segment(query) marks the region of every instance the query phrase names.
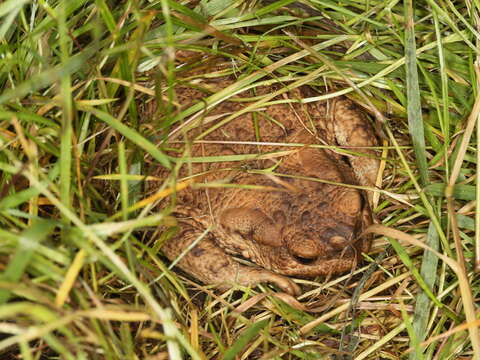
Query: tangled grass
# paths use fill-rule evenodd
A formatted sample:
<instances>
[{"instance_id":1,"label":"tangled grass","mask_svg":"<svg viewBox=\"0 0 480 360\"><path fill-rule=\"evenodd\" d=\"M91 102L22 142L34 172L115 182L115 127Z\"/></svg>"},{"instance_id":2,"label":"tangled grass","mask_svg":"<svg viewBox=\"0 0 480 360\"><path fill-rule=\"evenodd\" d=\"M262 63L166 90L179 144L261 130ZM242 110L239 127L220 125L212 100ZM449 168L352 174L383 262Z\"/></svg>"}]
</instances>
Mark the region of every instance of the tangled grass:
<instances>
[{"instance_id":1,"label":"tangled grass","mask_svg":"<svg viewBox=\"0 0 480 360\"><path fill-rule=\"evenodd\" d=\"M98 0L4 0L0 5L0 353L1 359L211 359L471 359L480 359L477 300L480 286L474 271L480 268L477 174L479 126L475 127L480 112L478 45L480 39L479 2L468 0L383 1L277 0L182 0L120 1ZM299 280L305 291L296 301L265 286L221 293L170 270L159 254L165 235L154 232L158 225L172 223L167 211L154 211L155 202L189 183L166 184L153 196L145 196L145 159L173 169L174 163L165 153L158 130L168 131L204 110L264 80L296 87L303 83L328 89L314 101L346 94L369 112L383 135L379 156L382 162L374 208L378 223L370 229L376 236L373 249L355 273L327 279ZM199 68L209 76L208 59L227 58L238 81L228 90L209 95L203 102L179 112L175 100L174 84L192 79L182 78L182 70ZM179 58L179 50L199 54L191 58ZM269 105L270 98L262 97L257 104ZM162 111L152 111L160 101Z\"/></svg>"}]
</instances>

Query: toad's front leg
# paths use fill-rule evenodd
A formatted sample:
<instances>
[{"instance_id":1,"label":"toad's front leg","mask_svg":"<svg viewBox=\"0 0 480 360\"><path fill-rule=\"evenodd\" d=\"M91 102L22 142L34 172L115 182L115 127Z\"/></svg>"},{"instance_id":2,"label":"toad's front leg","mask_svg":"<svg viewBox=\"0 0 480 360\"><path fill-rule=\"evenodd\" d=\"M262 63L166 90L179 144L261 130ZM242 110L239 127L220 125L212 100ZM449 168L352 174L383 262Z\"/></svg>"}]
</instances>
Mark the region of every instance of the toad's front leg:
<instances>
[{"instance_id":1,"label":"toad's front leg","mask_svg":"<svg viewBox=\"0 0 480 360\"><path fill-rule=\"evenodd\" d=\"M213 234L209 234L203 238L189 251L181 258L177 265L184 271L206 284L211 284L218 285L220 289L227 289L236 284L244 286L255 286L261 283L270 283L275 285L284 291L292 295L300 295L300 288L290 279L261 268L248 267L240 264L233 259L232 256L224 252L215 242L213 238ZM196 240L201 236L202 232L190 225L186 224L180 233L165 243L161 248L170 261L174 261L187 248Z\"/></svg>"}]
</instances>

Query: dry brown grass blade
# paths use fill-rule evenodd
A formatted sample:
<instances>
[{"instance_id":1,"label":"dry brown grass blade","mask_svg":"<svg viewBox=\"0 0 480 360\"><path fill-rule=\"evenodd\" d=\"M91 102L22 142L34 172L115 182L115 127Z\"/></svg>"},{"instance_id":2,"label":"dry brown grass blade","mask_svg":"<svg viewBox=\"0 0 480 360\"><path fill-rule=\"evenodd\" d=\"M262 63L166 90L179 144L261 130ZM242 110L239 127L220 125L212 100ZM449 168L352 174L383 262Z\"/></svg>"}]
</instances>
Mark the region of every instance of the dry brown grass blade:
<instances>
[{"instance_id":1,"label":"dry brown grass blade","mask_svg":"<svg viewBox=\"0 0 480 360\"><path fill-rule=\"evenodd\" d=\"M136 322L153 321L151 315L140 312L136 312L122 311L110 309L90 309L92 310L79 311L67 314L62 317L43 325L32 327L27 331L12 336L0 341L0 351L1 351L17 343L25 341L25 342L32 341L41 337L79 319L84 318L88 318L102 320Z\"/></svg>"},{"instance_id":2,"label":"dry brown grass blade","mask_svg":"<svg viewBox=\"0 0 480 360\"><path fill-rule=\"evenodd\" d=\"M480 146L479 142L480 136L480 116L477 119L477 140L476 157L477 165L476 172L477 170L476 187L476 199L475 226L475 267L474 265L475 272L480 273L480 212L478 208L478 204L480 204L480 180L478 176L478 173L480 169Z\"/></svg>"},{"instance_id":3,"label":"dry brown grass blade","mask_svg":"<svg viewBox=\"0 0 480 360\"><path fill-rule=\"evenodd\" d=\"M259 303L263 301L268 297L272 297L277 298L284 302L293 308L300 311L309 311L305 306L292 296L286 293L280 292L276 293L272 292L264 293L255 295L243 302L239 306L234 309L233 314L240 314L248 310Z\"/></svg>"},{"instance_id":4,"label":"dry brown grass blade","mask_svg":"<svg viewBox=\"0 0 480 360\"><path fill-rule=\"evenodd\" d=\"M154 316L163 322L164 331L169 339L167 346L169 353L174 358L183 359L177 340L184 342L183 336L177 328L172 318L170 311L160 306L156 299L150 292L148 288L141 282L137 278L123 262L119 256L99 237L87 226L81 220L75 213L62 204L60 200L42 183L34 175L34 171L29 171L25 169L22 174L29 180L31 184L41 192L73 223L80 228L88 239L92 241L99 250L103 252L130 282L143 297L145 301L150 307ZM28 341L54 330L59 327L70 322L63 318L42 327L43 332L35 332L35 334L30 334L34 337L24 340ZM6 347L14 344L20 341L21 337L13 336L1 342Z\"/></svg>"},{"instance_id":5,"label":"dry brown grass blade","mask_svg":"<svg viewBox=\"0 0 480 360\"><path fill-rule=\"evenodd\" d=\"M238 315L248 310L265 299L269 294L265 293L261 293L253 296L243 302L233 310L232 314Z\"/></svg>"},{"instance_id":6,"label":"dry brown grass blade","mask_svg":"<svg viewBox=\"0 0 480 360\"><path fill-rule=\"evenodd\" d=\"M471 290L469 281L466 272L462 269L462 265L458 262L442 254L416 239L412 236L401 231L390 228L382 225L374 224L365 230L365 234L372 233L389 237L409 243L432 252L442 260L454 271L458 278L462 301L468 326L470 338L474 353L473 359L480 360L480 333L476 322L475 305Z\"/></svg>"},{"instance_id":7,"label":"dry brown grass blade","mask_svg":"<svg viewBox=\"0 0 480 360\"><path fill-rule=\"evenodd\" d=\"M473 326L477 327L480 326L480 319L476 320L472 323L464 323L453 328L439 335L432 337L427 340L423 341L420 345L423 347L425 347L436 341L447 338L461 331L468 330L468 328ZM403 354L407 354L415 350L414 348L410 348Z\"/></svg>"},{"instance_id":8,"label":"dry brown grass blade","mask_svg":"<svg viewBox=\"0 0 480 360\"><path fill-rule=\"evenodd\" d=\"M274 72L278 69L286 65L303 58L310 53L306 50L302 50L275 62L261 69L256 71L233 84L228 86L221 91L209 97L206 105L201 108L169 133L168 140L171 141L180 135L182 131L188 131L194 125L197 118L201 117L204 113L218 104L237 94L242 92L244 87ZM286 91L281 91L267 96L245 108L240 112L234 114L221 121L215 128L218 128L227 122L243 113L256 109L269 100ZM310 73L304 81L305 83L314 79ZM324 48L323 44L313 47L314 50ZM203 133L194 140L198 140L207 134ZM291 86L292 90L295 86L300 86L301 84L294 84ZM348 39L347 35L342 38ZM214 130L212 127L209 132ZM324 71L319 69L318 71Z\"/></svg>"},{"instance_id":9,"label":"dry brown grass blade","mask_svg":"<svg viewBox=\"0 0 480 360\"><path fill-rule=\"evenodd\" d=\"M200 353L201 351L199 339L200 339L199 324L199 320L198 311L195 309L191 309L189 313L190 317L191 320L189 329L190 335L190 342L192 346L196 351Z\"/></svg>"},{"instance_id":10,"label":"dry brown grass blade","mask_svg":"<svg viewBox=\"0 0 480 360\"><path fill-rule=\"evenodd\" d=\"M238 39L228 35L220 31L214 27L212 25L200 22L188 16L182 14L176 11L171 11L171 14L186 23L195 27L200 28L205 35L212 35L219 39L224 41L233 45L240 45L243 43Z\"/></svg>"},{"instance_id":11,"label":"dry brown grass blade","mask_svg":"<svg viewBox=\"0 0 480 360\"><path fill-rule=\"evenodd\" d=\"M155 91L145 87L132 82L120 79L108 77L96 77L95 80L100 80L117 84L124 86L128 88L132 88L137 91L144 94L152 96L155 96Z\"/></svg>"},{"instance_id":12,"label":"dry brown grass blade","mask_svg":"<svg viewBox=\"0 0 480 360\"><path fill-rule=\"evenodd\" d=\"M406 328L405 323L400 323L400 324L388 333L384 335L381 339L368 348L366 349L355 357L355 360L362 360L366 358L371 354L377 351L381 351L384 345L386 344L393 339L394 339Z\"/></svg>"},{"instance_id":13,"label":"dry brown grass blade","mask_svg":"<svg viewBox=\"0 0 480 360\"><path fill-rule=\"evenodd\" d=\"M164 170L156 179L155 163L141 161L150 153L178 167L231 160L233 169L255 172L244 153L235 160L221 156L193 158L190 152L181 155L162 141L169 130L183 139L183 130L192 130L190 136L240 113L209 111L226 100L240 108L249 103L258 140L267 139L261 125L267 106L302 106L346 95L373 115L372 107L357 92L363 93L388 120L383 129L390 141L377 149L383 152L373 207L380 223L404 231L422 242L431 221L439 234L446 257L458 260L445 233L452 225L457 246L459 226L466 260L473 236L477 238L477 265L480 271L480 210L473 228L475 208L480 209L480 181L474 198L475 150L480 150L480 125L457 164L466 183L456 180L454 198L443 199L449 179L478 89L472 58L479 54L480 36L478 10L473 1L304 1L309 7L294 0L225 1L219 0L147 1L55 1L48 8L31 6L29 0L6 0L0 3L1 68L0 75L0 202L0 271L15 256L22 232L36 219L69 219L68 232L59 227L35 251L34 258L18 283L0 282L0 286L16 296L8 305L14 307L25 301L26 312L18 316L5 306L0 327L0 347L11 344L0 358L43 358L55 354L58 358L157 359L221 359L227 352L231 359L247 359L351 357L355 359L402 358L408 348L408 322L401 319L400 310L422 309L426 324L417 342L430 341L424 358L471 358L473 353L468 331L479 324L465 318L457 276L444 262L438 270L435 297L440 303L428 310L411 295L420 290L415 279L394 253L384 260L371 257L392 239L379 235L369 258L381 266L363 267L331 279L297 279L306 292L296 299L270 294L266 285L253 290L241 287L222 293L169 270L158 252L175 223L159 228L156 221L170 219L167 208L159 214L155 205L188 179L187 190L204 191L203 187L236 186L219 182L198 183L211 171L170 178ZM416 26L409 48L417 53L409 67L420 69L418 99L423 107L426 146L424 154L432 165L429 171L434 186L443 186L434 194L417 181L419 173L405 115L411 96L407 96L405 38L406 25ZM294 191L274 162L257 177L269 177L280 191ZM305 336L299 336L299 327L326 313L325 327L336 330L346 328L345 334L322 332L323 323ZM183 107L175 84L204 92L203 99ZM235 351L226 351L248 333L248 328L265 319L269 323ZM313 97L299 98L289 88L305 84L321 91ZM401 241L414 265L422 262L423 250ZM224 90L204 84L230 74L234 83ZM306 144L256 142L249 145L291 149L300 148ZM318 146L348 156L359 148ZM282 154L268 154L268 148L259 155L279 162ZM281 91L273 94L256 91L268 86ZM404 4L412 4L413 13L405 17ZM352 295L367 293L364 301L351 300ZM475 295L480 291L471 278L471 292ZM364 273L365 290L356 280ZM126 214L130 205L140 210ZM206 144L221 140L203 140L195 141Z\"/></svg>"},{"instance_id":14,"label":"dry brown grass blade","mask_svg":"<svg viewBox=\"0 0 480 360\"><path fill-rule=\"evenodd\" d=\"M279 299L293 308L300 311L311 312L307 308L294 297L288 294L283 292L278 292L280 293L275 293L269 294L274 297Z\"/></svg>"},{"instance_id":15,"label":"dry brown grass blade","mask_svg":"<svg viewBox=\"0 0 480 360\"><path fill-rule=\"evenodd\" d=\"M466 273L465 261L461 242L460 233L456 218L453 196L453 190L457 179L459 175L474 128L478 120L480 113L480 95L478 93L471 113L468 119L467 124L459 150L452 171L448 184L445 190L445 194L447 199L448 212L452 225L452 229L458 261L461 266L464 273ZM477 79L480 79L480 73L479 64L477 61L474 66L477 77ZM479 255L477 254L477 260Z\"/></svg>"},{"instance_id":16,"label":"dry brown grass blade","mask_svg":"<svg viewBox=\"0 0 480 360\"><path fill-rule=\"evenodd\" d=\"M384 149L382 151L380 164L375 185L378 189L382 189L383 178L387 162L388 151L387 147L388 143L385 139L383 142ZM374 192L373 195L373 209L375 209L378 205L380 198L380 192Z\"/></svg>"},{"instance_id":17,"label":"dry brown grass blade","mask_svg":"<svg viewBox=\"0 0 480 360\"><path fill-rule=\"evenodd\" d=\"M57 293L55 300L55 306L59 308L62 307L67 299L70 292L73 287L82 268L87 254L85 250L81 248L76 255L71 265L67 271L64 280L61 285Z\"/></svg>"},{"instance_id":18,"label":"dry brown grass blade","mask_svg":"<svg viewBox=\"0 0 480 360\"><path fill-rule=\"evenodd\" d=\"M303 334L310 332L313 328L321 324L327 320L345 311L349 308L350 304L349 303L345 303L332 310L309 323L302 327L299 331ZM407 272L400 275L391 279L372 289L359 296L358 302L363 301L383 291L409 277L410 273Z\"/></svg>"},{"instance_id":19,"label":"dry brown grass blade","mask_svg":"<svg viewBox=\"0 0 480 360\"><path fill-rule=\"evenodd\" d=\"M284 30L284 33L291 37L297 44L309 52L313 56L324 63L328 67L341 76L344 81L357 92L369 107L370 111L374 113L376 119L382 124L386 122L386 120L384 116L372 102L356 84L341 70L331 61L327 57L322 55L311 47L302 41L298 39L295 35L288 31Z\"/></svg>"},{"instance_id":20,"label":"dry brown grass blade","mask_svg":"<svg viewBox=\"0 0 480 360\"><path fill-rule=\"evenodd\" d=\"M174 187L170 187L165 189L161 189L154 194L143 199L134 204L127 209L127 212L131 212L137 210L155 202L156 201L172 194L172 193L180 191L184 189L195 182L191 179L177 183ZM121 217L121 213L117 213L109 218L111 220Z\"/></svg>"}]
</instances>

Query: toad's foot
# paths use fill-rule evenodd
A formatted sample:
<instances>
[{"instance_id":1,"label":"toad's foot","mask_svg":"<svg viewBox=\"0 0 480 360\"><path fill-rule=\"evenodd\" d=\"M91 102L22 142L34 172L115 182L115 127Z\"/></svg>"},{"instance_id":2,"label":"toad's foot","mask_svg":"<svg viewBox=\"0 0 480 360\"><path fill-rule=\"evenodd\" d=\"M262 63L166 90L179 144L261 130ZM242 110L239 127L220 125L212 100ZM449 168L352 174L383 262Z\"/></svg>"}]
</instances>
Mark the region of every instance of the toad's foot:
<instances>
[{"instance_id":1,"label":"toad's foot","mask_svg":"<svg viewBox=\"0 0 480 360\"><path fill-rule=\"evenodd\" d=\"M374 187L379 167L379 163L374 150L368 148L378 145L373 128L363 113L356 107L352 101L344 98L334 100L332 111L334 117L333 121L336 140L340 146L351 146L350 150L365 154L366 156L356 156L348 157L358 181L362 185Z\"/></svg>"},{"instance_id":2,"label":"toad's foot","mask_svg":"<svg viewBox=\"0 0 480 360\"><path fill-rule=\"evenodd\" d=\"M198 242L195 246L182 257L177 265L183 270L206 284L212 284L219 285L220 289L228 289L236 284L244 286L255 286L261 283L270 283L277 286L285 292L292 295L299 295L301 292L299 286L290 279L286 277L261 268L253 268L239 264L230 255L226 253L217 245L213 239L213 235L209 234ZM186 225L187 229L183 229L180 234L169 240L163 245L162 249L168 258L173 261L191 244L201 236L202 232L197 229L192 228L188 229L189 225Z\"/></svg>"}]
</instances>

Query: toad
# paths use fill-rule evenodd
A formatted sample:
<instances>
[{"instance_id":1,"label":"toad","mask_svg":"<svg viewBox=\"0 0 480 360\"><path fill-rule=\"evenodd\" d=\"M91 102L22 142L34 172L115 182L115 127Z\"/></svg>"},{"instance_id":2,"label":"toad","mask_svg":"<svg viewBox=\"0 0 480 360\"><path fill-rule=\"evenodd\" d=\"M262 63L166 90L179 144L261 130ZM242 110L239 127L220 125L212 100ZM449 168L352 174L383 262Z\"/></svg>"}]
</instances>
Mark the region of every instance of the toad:
<instances>
[{"instance_id":1,"label":"toad","mask_svg":"<svg viewBox=\"0 0 480 360\"><path fill-rule=\"evenodd\" d=\"M206 284L215 284L225 289L233 285L252 286L262 283L272 283L289 294L298 294L300 289L288 276L307 278L344 272L353 269L362 253L369 251L370 239L358 236L372 221L370 195L361 189L363 185L373 188L378 170L378 161L371 147L377 145L375 134L366 116L350 99L338 98L324 102L303 102L299 101L319 94L306 85L272 99L271 103L244 113L244 109L262 96L282 88L277 85L268 85L245 91L232 97L173 130L167 144L181 164L175 181L190 179L195 184L176 193L173 213L178 221L177 233L163 244L162 249L165 255L184 271ZM175 87L175 99L181 110L187 109L211 94L221 90L234 82L233 76L225 76L213 79L196 74L196 83L184 81ZM158 170L156 174L164 178L169 175L165 170ZM339 151L343 146L348 152Z\"/></svg>"}]
</instances>

